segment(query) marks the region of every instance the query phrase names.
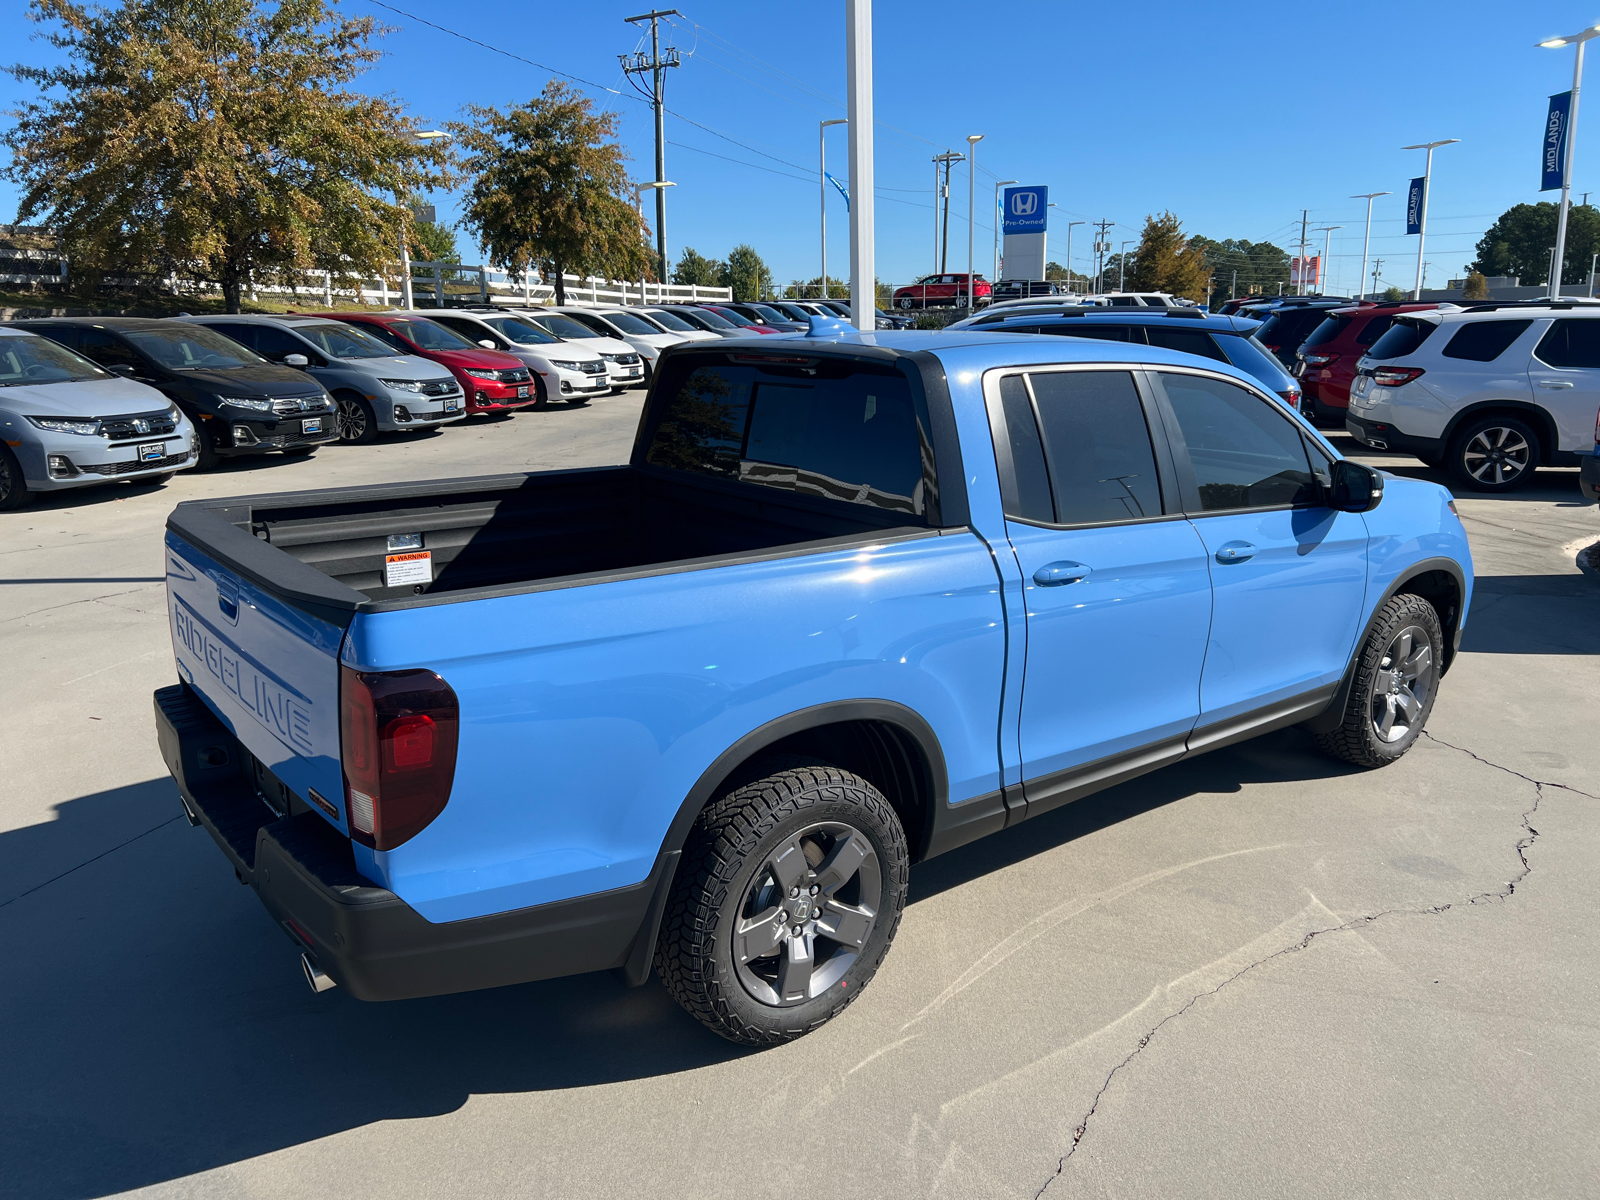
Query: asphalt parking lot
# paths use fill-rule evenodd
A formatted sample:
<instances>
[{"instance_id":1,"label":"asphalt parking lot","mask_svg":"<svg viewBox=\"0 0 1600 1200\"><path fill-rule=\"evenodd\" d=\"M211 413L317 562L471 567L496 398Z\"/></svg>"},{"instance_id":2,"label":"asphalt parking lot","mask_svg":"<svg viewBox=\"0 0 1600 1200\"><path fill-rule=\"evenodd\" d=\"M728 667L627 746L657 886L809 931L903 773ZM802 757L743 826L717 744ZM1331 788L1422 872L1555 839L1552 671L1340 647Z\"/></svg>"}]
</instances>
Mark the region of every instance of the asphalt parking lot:
<instances>
[{"instance_id":1,"label":"asphalt parking lot","mask_svg":"<svg viewBox=\"0 0 1600 1200\"><path fill-rule=\"evenodd\" d=\"M752 1053L710 1035L652 984L630 991L605 974L384 1006L306 990L293 949L203 832L185 824L154 740L149 693L175 678L163 608L161 522L181 498L624 461L643 395L639 394L294 459L247 462L159 487L62 494L0 520L0 780L0 992L6 1043L0 1078L0 1192L44 1200L76 1200L144 1189L157 1196L873 1196L1559 1197L1593 1195L1600 1175L1600 966L1595 855L1600 846L1600 584L1576 559L1600 530L1570 471L1543 472L1536 487L1501 499L1461 498L1480 576L1461 656L1445 681L1425 739L1394 767L1363 773L1326 759L1295 729L1164 769L918 867L896 945L870 990L838 1020L790 1046ZM1415 460L1364 454L1364 461L1431 477Z\"/></svg>"}]
</instances>

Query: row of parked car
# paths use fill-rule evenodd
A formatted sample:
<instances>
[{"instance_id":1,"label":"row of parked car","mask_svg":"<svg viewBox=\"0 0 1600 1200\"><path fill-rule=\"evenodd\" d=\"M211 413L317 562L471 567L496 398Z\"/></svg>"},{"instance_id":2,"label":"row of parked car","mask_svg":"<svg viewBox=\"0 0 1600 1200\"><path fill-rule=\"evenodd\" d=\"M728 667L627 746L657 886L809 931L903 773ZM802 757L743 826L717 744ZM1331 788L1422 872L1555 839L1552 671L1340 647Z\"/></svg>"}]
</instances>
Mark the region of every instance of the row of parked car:
<instances>
[{"instance_id":1,"label":"row of parked car","mask_svg":"<svg viewBox=\"0 0 1600 1200\"><path fill-rule=\"evenodd\" d=\"M576 309L480 307L447 310L182 316L172 319L89 317L25 320L1 327L0 356L0 509L24 506L39 492L123 480L158 481L181 469L211 469L225 458L273 452L306 456L330 441L370 442L383 433L433 430L475 414L509 414L559 401L574 404L648 383L662 349L683 342L809 330L812 317L837 318L843 304L820 302Z\"/></svg>"}]
</instances>

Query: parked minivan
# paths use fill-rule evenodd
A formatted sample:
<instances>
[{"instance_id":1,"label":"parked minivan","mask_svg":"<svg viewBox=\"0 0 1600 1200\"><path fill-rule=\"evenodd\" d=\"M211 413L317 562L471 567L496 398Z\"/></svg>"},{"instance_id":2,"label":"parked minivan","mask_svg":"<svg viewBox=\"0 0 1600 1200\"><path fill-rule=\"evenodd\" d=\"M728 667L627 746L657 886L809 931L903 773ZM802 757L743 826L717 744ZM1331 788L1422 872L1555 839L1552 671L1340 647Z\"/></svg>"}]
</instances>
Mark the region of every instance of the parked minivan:
<instances>
[{"instance_id":1,"label":"parked minivan","mask_svg":"<svg viewBox=\"0 0 1600 1200\"><path fill-rule=\"evenodd\" d=\"M194 464L195 432L193 426L165 396L147 385L116 375L43 336L0 326L0 510L22 508L42 492L122 480L159 483Z\"/></svg>"},{"instance_id":2,"label":"parked minivan","mask_svg":"<svg viewBox=\"0 0 1600 1200\"><path fill-rule=\"evenodd\" d=\"M1400 315L1361 360L1351 396L1346 428L1364 445L1413 454L1429 465L1446 467L1461 485L1480 491L1502 492L1530 483L1538 466L1575 466L1593 448L1596 414L1600 407L1600 306L1569 300L1540 300Z\"/></svg>"},{"instance_id":3,"label":"parked minivan","mask_svg":"<svg viewBox=\"0 0 1600 1200\"><path fill-rule=\"evenodd\" d=\"M465 417L465 397L455 379L446 370L418 356L397 354L395 348L358 327L316 315L251 315L182 316L179 320L198 324L243 344L271 362L303 370L327 389L337 406L336 422L341 441L369 443L381 432L429 430Z\"/></svg>"},{"instance_id":4,"label":"parked minivan","mask_svg":"<svg viewBox=\"0 0 1600 1200\"><path fill-rule=\"evenodd\" d=\"M591 397L610 393L611 387L607 361L599 355L585 352L523 319L510 314L485 310L430 310L429 318L478 345L511 354L523 361L533 373L537 403L542 406L555 397L570 403L584 403Z\"/></svg>"},{"instance_id":5,"label":"parked minivan","mask_svg":"<svg viewBox=\"0 0 1600 1200\"><path fill-rule=\"evenodd\" d=\"M304 455L337 438L333 400L320 383L297 368L272 364L245 346L201 326L181 321L123 317L79 317L27 320L13 325L59 342L107 370L155 387L181 410L198 429L196 468L203 471L215 467L223 457L278 451L290 455Z\"/></svg>"}]
</instances>

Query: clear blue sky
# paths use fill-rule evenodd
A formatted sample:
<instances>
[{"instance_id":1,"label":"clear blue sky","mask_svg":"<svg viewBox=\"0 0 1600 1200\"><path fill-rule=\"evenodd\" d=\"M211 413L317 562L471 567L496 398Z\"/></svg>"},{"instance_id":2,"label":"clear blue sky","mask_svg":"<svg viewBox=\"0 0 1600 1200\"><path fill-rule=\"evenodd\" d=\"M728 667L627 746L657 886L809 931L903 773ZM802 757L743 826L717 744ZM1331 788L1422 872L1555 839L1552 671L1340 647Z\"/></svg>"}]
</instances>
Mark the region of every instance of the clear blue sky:
<instances>
[{"instance_id":1,"label":"clear blue sky","mask_svg":"<svg viewBox=\"0 0 1600 1200\"><path fill-rule=\"evenodd\" d=\"M1134 239L1146 214L1170 208L1191 232L1292 245L1305 207L1314 226L1335 225L1329 290L1354 290L1364 206L1349 194L1389 189L1375 210L1373 246L1386 282L1412 283L1416 239L1403 236L1403 193L1423 158L1399 146L1455 136L1463 142L1436 152L1427 254L1430 284L1461 273L1485 227L1508 205L1539 198L1538 151L1548 94L1570 87L1573 51L1535 49L1535 41L1600 21L1600 2L1401 4L1285 5L879 2L875 18L879 277L898 282L932 269L932 155L979 132L977 263L989 272L994 181L1012 178L1051 187L1051 258L1063 257L1065 220L1111 218L1113 240ZM715 257L742 241L756 246L780 281L817 274L817 121L845 114L843 0L814 0L800 5L688 0L665 37L684 57L667 81L668 116L669 255L688 245ZM647 47L623 17L649 9L645 3L393 0L398 8L484 43L601 85L590 92L618 113L637 179L652 176L652 116L623 80L616 55ZM394 29L379 42L387 57L358 86L396 95L428 126L456 118L465 103L510 105L537 94L551 74L364 0L342 0L345 12L375 14ZM1579 113L1575 187L1600 189L1600 88ZM0 22L10 61L46 62L49 47L25 40L16 0ZM956 168L950 269L965 268L967 175ZM830 197L831 264L843 267L847 223L841 198ZM845 131L829 130L830 173L845 174ZM1074 230L1075 264L1086 266L1086 226ZM14 79L0 82L4 107L26 94ZM15 188L0 183L0 211L14 213ZM454 198L438 196L441 219L454 220ZM476 245L463 230L459 248L476 262Z\"/></svg>"}]
</instances>

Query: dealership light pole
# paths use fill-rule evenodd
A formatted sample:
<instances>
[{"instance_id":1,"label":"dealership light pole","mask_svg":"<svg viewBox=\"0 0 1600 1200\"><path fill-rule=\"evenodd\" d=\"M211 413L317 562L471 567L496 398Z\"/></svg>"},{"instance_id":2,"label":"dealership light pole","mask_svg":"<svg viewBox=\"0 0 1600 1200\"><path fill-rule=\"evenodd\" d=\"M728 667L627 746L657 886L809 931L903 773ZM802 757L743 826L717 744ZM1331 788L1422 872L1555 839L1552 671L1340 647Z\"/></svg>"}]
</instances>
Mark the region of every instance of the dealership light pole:
<instances>
[{"instance_id":1,"label":"dealership light pole","mask_svg":"<svg viewBox=\"0 0 1600 1200\"><path fill-rule=\"evenodd\" d=\"M828 298L828 281L826 269L827 258L826 209L827 176L825 169L825 131L828 126L848 124L848 119L841 118L819 121L819 207L821 246L821 280L822 298Z\"/></svg>"},{"instance_id":2,"label":"dealership light pole","mask_svg":"<svg viewBox=\"0 0 1600 1200\"><path fill-rule=\"evenodd\" d=\"M849 207L852 323L863 332L876 329L875 230L873 141L872 0L846 0L846 30L850 177L853 199Z\"/></svg>"},{"instance_id":3,"label":"dealership light pole","mask_svg":"<svg viewBox=\"0 0 1600 1200\"><path fill-rule=\"evenodd\" d=\"M402 274L402 290L403 308L408 311L412 309L414 304L409 247L409 227L403 216L400 243ZM435 140L448 140L450 135L442 130L412 132L406 140L412 145L423 145ZM397 204L404 204L403 200L397 192Z\"/></svg>"},{"instance_id":4,"label":"dealership light pole","mask_svg":"<svg viewBox=\"0 0 1600 1200\"><path fill-rule=\"evenodd\" d=\"M1119 252L1119 292L1127 292L1126 269L1126 245L1137 243L1137 239L1129 239L1121 242Z\"/></svg>"},{"instance_id":5,"label":"dealership light pole","mask_svg":"<svg viewBox=\"0 0 1600 1200\"><path fill-rule=\"evenodd\" d=\"M1439 141L1402 147L1404 150L1422 149L1426 151L1425 171L1419 217L1419 239L1417 261L1416 279L1413 296L1413 301L1420 301L1420 293L1422 289L1423 261L1428 203L1431 186L1431 161L1433 150L1444 145L1459 143L1460 139L1445 139Z\"/></svg>"},{"instance_id":6,"label":"dealership light pole","mask_svg":"<svg viewBox=\"0 0 1600 1200\"><path fill-rule=\"evenodd\" d=\"M976 145L986 135L968 135L966 139L969 144L969 217L968 266L966 285L966 306L969 312L976 308L976 294L974 273L975 195Z\"/></svg>"},{"instance_id":7,"label":"dealership light pole","mask_svg":"<svg viewBox=\"0 0 1600 1200\"><path fill-rule=\"evenodd\" d=\"M1331 227L1324 227L1318 230L1325 233L1325 245L1324 254L1319 264L1319 276L1318 283L1321 289L1319 294L1327 295L1327 279L1329 252L1329 248L1331 241L1331 232L1342 228L1342 226L1333 226Z\"/></svg>"},{"instance_id":8,"label":"dealership light pole","mask_svg":"<svg viewBox=\"0 0 1600 1200\"><path fill-rule=\"evenodd\" d=\"M643 225L642 193L646 190L657 190L675 186L675 182L665 181L651 181L635 185L637 211L641 229ZM646 278L642 269L640 300L641 305L647 303L646 294ZM658 298L662 293L658 289ZM664 277L660 282L665 283Z\"/></svg>"},{"instance_id":9,"label":"dealership light pole","mask_svg":"<svg viewBox=\"0 0 1600 1200\"><path fill-rule=\"evenodd\" d=\"M1356 195L1349 198L1359 198L1367 200L1367 208L1361 269L1358 278L1358 300L1364 298L1366 271L1369 256L1372 213L1372 205L1375 198L1391 194L1391 192L1380 192Z\"/></svg>"},{"instance_id":10,"label":"dealership light pole","mask_svg":"<svg viewBox=\"0 0 1600 1200\"><path fill-rule=\"evenodd\" d=\"M995 220L994 235L993 281L997 282L1000 277L999 248L999 240L1002 212L1000 205L1000 191L1002 187L1018 183L1017 180L997 181L995 185L995 195L994 216Z\"/></svg>"},{"instance_id":11,"label":"dealership light pole","mask_svg":"<svg viewBox=\"0 0 1600 1200\"><path fill-rule=\"evenodd\" d=\"M1570 44L1576 47L1570 106L1565 134L1565 152L1563 156L1561 198L1558 215L1557 236L1549 294L1552 299L1560 296L1561 268L1564 257L1577 117L1584 56L1584 46L1587 40L1600 35L1600 24L1572 35L1547 40L1537 45L1542 48L1560 48Z\"/></svg>"},{"instance_id":12,"label":"dealership light pole","mask_svg":"<svg viewBox=\"0 0 1600 1200\"><path fill-rule=\"evenodd\" d=\"M1081 220L1068 223L1066 237L1066 263L1068 296L1072 294L1072 282L1071 278L1072 270L1071 264L1072 260L1071 243L1073 226L1089 222Z\"/></svg>"}]
</instances>

